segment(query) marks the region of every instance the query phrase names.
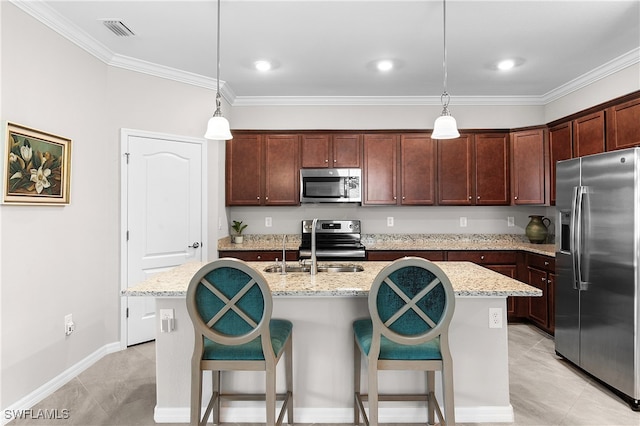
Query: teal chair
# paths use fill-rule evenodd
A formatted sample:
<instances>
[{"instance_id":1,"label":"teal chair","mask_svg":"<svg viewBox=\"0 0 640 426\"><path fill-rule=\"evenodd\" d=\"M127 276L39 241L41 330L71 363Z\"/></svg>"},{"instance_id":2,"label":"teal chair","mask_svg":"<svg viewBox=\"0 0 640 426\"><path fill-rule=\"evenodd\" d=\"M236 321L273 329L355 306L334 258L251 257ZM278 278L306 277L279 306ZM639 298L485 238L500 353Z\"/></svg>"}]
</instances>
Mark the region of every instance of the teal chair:
<instances>
[{"instance_id":1,"label":"teal chair","mask_svg":"<svg viewBox=\"0 0 640 426\"><path fill-rule=\"evenodd\" d=\"M438 266L422 258L407 257L396 261L381 270L372 283L368 299L370 318L356 320L353 324L354 337L354 386L355 390L354 423L359 426L361 414L366 425L378 426L378 401L424 401L426 405L428 424L433 425L436 413L441 425L455 425L452 357L449 348L448 330L455 306L455 296L449 279ZM379 370L401 370L426 371L426 394L378 394L378 374ZM441 371L444 413L435 396L435 371ZM366 360L368 380L368 394L361 394L361 371L362 357ZM365 409L364 401L368 401L368 417Z\"/></svg>"},{"instance_id":2,"label":"teal chair","mask_svg":"<svg viewBox=\"0 0 640 426\"><path fill-rule=\"evenodd\" d=\"M266 400L266 426L281 425L286 411L289 424L293 424L292 330L292 323L286 320L272 319L272 295L263 275L240 260L225 258L209 263L201 268L191 279L186 296L187 309L196 335L191 367L191 404L190 425L206 425L211 414L216 425L220 423L220 399L243 400ZM226 394L221 391L221 371L266 371L266 394ZM213 393L202 416L202 374L204 370L212 371ZM276 394L276 365L285 353L286 393ZM276 420L276 400L284 400Z\"/></svg>"}]
</instances>

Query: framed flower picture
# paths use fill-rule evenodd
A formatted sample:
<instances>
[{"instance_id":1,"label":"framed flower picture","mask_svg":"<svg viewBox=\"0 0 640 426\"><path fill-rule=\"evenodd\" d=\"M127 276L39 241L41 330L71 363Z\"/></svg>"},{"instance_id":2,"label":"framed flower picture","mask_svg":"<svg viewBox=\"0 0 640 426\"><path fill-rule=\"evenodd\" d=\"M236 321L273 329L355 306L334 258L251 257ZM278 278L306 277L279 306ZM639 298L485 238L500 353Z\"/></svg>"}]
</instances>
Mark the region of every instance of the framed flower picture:
<instances>
[{"instance_id":1,"label":"framed flower picture","mask_svg":"<svg viewBox=\"0 0 640 426\"><path fill-rule=\"evenodd\" d=\"M8 122L6 132L6 150L4 180L4 190L3 203L8 204L15 204L64 205L69 203L71 156L71 140L66 138L36 130L20 125Z\"/></svg>"}]
</instances>

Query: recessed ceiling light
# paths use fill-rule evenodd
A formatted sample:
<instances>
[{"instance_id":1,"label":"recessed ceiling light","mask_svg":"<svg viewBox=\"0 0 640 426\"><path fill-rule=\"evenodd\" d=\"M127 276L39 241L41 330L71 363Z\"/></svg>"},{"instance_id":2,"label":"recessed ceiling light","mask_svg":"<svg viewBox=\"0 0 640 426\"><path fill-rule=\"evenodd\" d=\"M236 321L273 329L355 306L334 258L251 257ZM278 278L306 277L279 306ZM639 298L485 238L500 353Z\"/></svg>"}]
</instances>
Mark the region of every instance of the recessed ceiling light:
<instances>
[{"instance_id":1,"label":"recessed ceiling light","mask_svg":"<svg viewBox=\"0 0 640 426\"><path fill-rule=\"evenodd\" d=\"M394 63L390 60L382 60L377 62L376 66L379 71L383 71L384 72L393 69Z\"/></svg>"},{"instance_id":2,"label":"recessed ceiling light","mask_svg":"<svg viewBox=\"0 0 640 426\"><path fill-rule=\"evenodd\" d=\"M271 63L268 61L264 60L260 60L255 62L254 63L255 68L259 71L269 71L272 67Z\"/></svg>"},{"instance_id":3,"label":"recessed ceiling light","mask_svg":"<svg viewBox=\"0 0 640 426\"><path fill-rule=\"evenodd\" d=\"M515 60L511 59L507 59L501 61L497 63L497 68L500 70L504 71L512 69L516 64Z\"/></svg>"}]
</instances>

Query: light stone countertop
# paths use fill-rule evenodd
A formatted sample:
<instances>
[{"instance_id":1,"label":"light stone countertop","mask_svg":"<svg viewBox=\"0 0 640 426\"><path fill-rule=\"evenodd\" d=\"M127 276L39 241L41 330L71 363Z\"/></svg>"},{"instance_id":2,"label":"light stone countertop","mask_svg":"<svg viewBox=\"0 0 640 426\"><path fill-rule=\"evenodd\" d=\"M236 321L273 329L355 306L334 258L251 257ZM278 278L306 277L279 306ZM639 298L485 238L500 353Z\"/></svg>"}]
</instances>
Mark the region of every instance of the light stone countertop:
<instances>
[{"instance_id":1,"label":"light stone countertop","mask_svg":"<svg viewBox=\"0 0 640 426\"><path fill-rule=\"evenodd\" d=\"M510 234L362 234L362 241L367 251L386 250L521 250L538 254L555 257L555 244L531 244L524 235ZM283 234L254 234L244 236L244 242L240 244L231 243L229 236L218 240L218 250L244 251L261 250L282 250L282 242ZM287 234L286 250L298 250L301 239L299 234Z\"/></svg>"},{"instance_id":2,"label":"light stone countertop","mask_svg":"<svg viewBox=\"0 0 640 426\"><path fill-rule=\"evenodd\" d=\"M352 262L364 266L364 271L335 273L321 272L314 276L307 273L289 273L285 275L264 272L264 268L274 264L274 262L246 262L252 267L262 273L271 289L273 296L305 297L314 296L318 297L337 296L366 296L373 280L380 270L391 262ZM542 296L541 290L470 262L433 262L445 272L451 280L456 296L467 297ZM138 285L123 291L122 296L185 297L190 278L206 263L196 262L189 262L153 276Z\"/></svg>"}]
</instances>

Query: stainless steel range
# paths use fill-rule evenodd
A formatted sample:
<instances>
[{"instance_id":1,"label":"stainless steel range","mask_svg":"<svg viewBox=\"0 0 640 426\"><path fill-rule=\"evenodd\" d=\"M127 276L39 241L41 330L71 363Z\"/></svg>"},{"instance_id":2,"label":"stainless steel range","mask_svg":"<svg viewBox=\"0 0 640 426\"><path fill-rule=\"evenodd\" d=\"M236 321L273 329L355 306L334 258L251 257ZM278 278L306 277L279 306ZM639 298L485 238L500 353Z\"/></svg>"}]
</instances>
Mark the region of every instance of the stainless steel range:
<instances>
[{"instance_id":1,"label":"stainless steel range","mask_svg":"<svg viewBox=\"0 0 640 426\"><path fill-rule=\"evenodd\" d=\"M361 241L361 226L359 220L318 220L316 227L316 256L318 260L364 260L366 256L365 248ZM301 244L299 248L299 258L304 259L311 258L312 226L313 220L304 220L302 223L302 231Z\"/></svg>"}]
</instances>

